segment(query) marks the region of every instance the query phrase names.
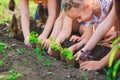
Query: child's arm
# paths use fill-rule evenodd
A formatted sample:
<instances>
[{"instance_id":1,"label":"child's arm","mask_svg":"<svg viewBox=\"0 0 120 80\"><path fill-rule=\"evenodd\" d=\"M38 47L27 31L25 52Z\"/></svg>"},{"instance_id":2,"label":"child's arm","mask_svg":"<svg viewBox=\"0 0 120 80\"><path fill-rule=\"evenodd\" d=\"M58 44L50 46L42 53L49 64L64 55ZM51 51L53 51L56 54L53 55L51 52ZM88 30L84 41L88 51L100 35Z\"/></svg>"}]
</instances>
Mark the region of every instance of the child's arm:
<instances>
[{"instance_id":1,"label":"child's arm","mask_svg":"<svg viewBox=\"0 0 120 80\"><path fill-rule=\"evenodd\" d=\"M66 15L63 22L63 26L61 31L56 40L57 43L60 44L71 35L72 29L72 24L73 20L67 16Z\"/></svg>"},{"instance_id":2,"label":"child's arm","mask_svg":"<svg viewBox=\"0 0 120 80\"><path fill-rule=\"evenodd\" d=\"M28 4L28 0L20 0L20 7L21 21L22 29L25 41L24 39L24 43L29 46L31 46L29 43L30 27L30 17Z\"/></svg>"},{"instance_id":3,"label":"child's arm","mask_svg":"<svg viewBox=\"0 0 120 80\"><path fill-rule=\"evenodd\" d=\"M114 25L115 21L115 11L114 6L111 11L104 21L102 22L101 23L97 28L95 32L91 38L85 46L85 47L81 49L85 52L88 50L92 50L97 43L108 30ZM81 50L79 51L74 55L76 58L76 60L79 60L79 56L80 57L82 53Z\"/></svg>"},{"instance_id":4,"label":"child's arm","mask_svg":"<svg viewBox=\"0 0 120 80\"><path fill-rule=\"evenodd\" d=\"M55 39L56 39L61 30L63 25L63 21L65 16L65 14L64 10L62 10L58 18L56 19L54 27L50 37L54 38Z\"/></svg>"},{"instance_id":5,"label":"child's arm","mask_svg":"<svg viewBox=\"0 0 120 80\"><path fill-rule=\"evenodd\" d=\"M54 24L56 17L57 13L56 9L57 11L57 0L48 0L48 18L44 29L42 33L39 37L40 40L43 40L47 38L50 33L51 30Z\"/></svg>"}]
</instances>

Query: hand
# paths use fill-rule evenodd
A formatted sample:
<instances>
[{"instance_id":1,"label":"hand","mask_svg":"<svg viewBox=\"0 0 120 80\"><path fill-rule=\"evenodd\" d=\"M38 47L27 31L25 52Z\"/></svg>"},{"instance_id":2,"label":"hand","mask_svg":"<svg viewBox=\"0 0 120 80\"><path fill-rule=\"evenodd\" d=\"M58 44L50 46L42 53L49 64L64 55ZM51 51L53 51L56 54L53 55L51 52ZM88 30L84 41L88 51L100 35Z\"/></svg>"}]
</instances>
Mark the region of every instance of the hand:
<instances>
[{"instance_id":1,"label":"hand","mask_svg":"<svg viewBox=\"0 0 120 80\"><path fill-rule=\"evenodd\" d=\"M80 51L79 51L73 56L77 59L74 60L78 61L80 57L83 53Z\"/></svg>"},{"instance_id":2,"label":"hand","mask_svg":"<svg viewBox=\"0 0 120 80\"><path fill-rule=\"evenodd\" d=\"M38 38L41 42L42 40L42 44L44 49L48 49L49 43L49 41L42 33Z\"/></svg>"},{"instance_id":3,"label":"hand","mask_svg":"<svg viewBox=\"0 0 120 80\"><path fill-rule=\"evenodd\" d=\"M115 39L117 36L117 32L113 31L115 32L111 32L107 33L104 37L104 40L101 42L107 43L105 42L110 42L110 41Z\"/></svg>"},{"instance_id":4,"label":"hand","mask_svg":"<svg viewBox=\"0 0 120 80\"><path fill-rule=\"evenodd\" d=\"M38 39L42 41L48 38L44 36L46 35L40 34L42 35L39 35Z\"/></svg>"},{"instance_id":5,"label":"hand","mask_svg":"<svg viewBox=\"0 0 120 80\"><path fill-rule=\"evenodd\" d=\"M81 41L82 39L83 38L75 35L72 35L72 36L69 41L75 42L76 41Z\"/></svg>"},{"instance_id":6,"label":"hand","mask_svg":"<svg viewBox=\"0 0 120 80\"><path fill-rule=\"evenodd\" d=\"M25 38L24 43L26 45L32 48L32 46L29 42L29 36Z\"/></svg>"},{"instance_id":7,"label":"hand","mask_svg":"<svg viewBox=\"0 0 120 80\"><path fill-rule=\"evenodd\" d=\"M92 71L96 70L100 70L103 66L102 66L100 61L86 61L80 64L80 69L83 70ZM102 63L103 63L103 62L102 61Z\"/></svg>"},{"instance_id":8,"label":"hand","mask_svg":"<svg viewBox=\"0 0 120 80\"><path fill-rule=\"evenodd\" d=\"M49 39L45 39L44 41L43 39L42 45L43 43L43 48L47 50L49 48L50 44L50 40Z\"/></svg>"},{"instance_id":9,"label":"hand","mask_svg":"<svg viewBox=\"0 0 120 80\"><path fill-rule=\"evenodd\" d=\"M52 52L49 46L47 53L50 55L52 55Z\"/></svg>"}]
</instances>

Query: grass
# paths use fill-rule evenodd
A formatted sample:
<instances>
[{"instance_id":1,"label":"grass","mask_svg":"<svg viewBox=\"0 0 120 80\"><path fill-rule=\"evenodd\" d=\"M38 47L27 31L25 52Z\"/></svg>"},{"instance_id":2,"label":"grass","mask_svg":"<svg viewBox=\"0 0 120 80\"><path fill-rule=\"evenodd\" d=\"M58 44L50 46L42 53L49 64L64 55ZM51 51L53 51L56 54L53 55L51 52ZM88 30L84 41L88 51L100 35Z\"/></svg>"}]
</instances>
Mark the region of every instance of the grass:
<instances>
[{"instance_id":1,"label":"grass","mask_svg":"<svg viewBox=\"0 0 120 80\"><path fill-rule=\"evenodd\" d=\"M0 3L0 10L1 8L0 13L0 24L4 23L11 20L12 15L9 9L8 10L8 6L9 0L1 0ZM29 4L30 14L33 18L34 16L35 10L36 8L36 4L32 1L34 0L29 0ZM16 9L15 9L17 13L17 17L18 16L20 15L19 6L19 1L21 0L14 0L16 4Z\"/></svg>"}]
</instances>

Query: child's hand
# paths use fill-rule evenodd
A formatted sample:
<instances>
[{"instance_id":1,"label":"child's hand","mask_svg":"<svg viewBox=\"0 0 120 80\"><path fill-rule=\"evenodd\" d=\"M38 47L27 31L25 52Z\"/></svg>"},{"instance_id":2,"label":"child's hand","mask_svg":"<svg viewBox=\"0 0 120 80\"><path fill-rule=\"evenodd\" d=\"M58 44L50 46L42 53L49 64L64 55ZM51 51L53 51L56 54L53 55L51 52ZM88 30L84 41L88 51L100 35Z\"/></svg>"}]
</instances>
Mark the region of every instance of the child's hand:
<instances>
[{"instance_id":1,"label":"child's hand","mask_svg":"<svg viewBox=\"0 0 120 80\"><path fill-rule=\"evenodd\" d=\"M44 36L46 35L41 34L38 38L38 39L42 41L48 38Z\"/></svg>"},{"instance_id":2,"label":"child's hand","mask_svg":"<svg viewBox=\"0 0 120 80\"><path fill-rule=\"evenodd\" d=\"M104 43L109 42L110 42L110 41L115 39L117 36L117 32L115 30L114 32L110 32L108 33L104 36L104 40L101 42L106 42Z\"/></svg>"},{"instance_id":3,"label":"child's hand","mask_svg":"<svg viewBox=\"0 0 120 80\"><path fill-rule=\"evenodd\" d=\"M74 60L78 61L80 58L80 57L83 53L79 50L74 56L76 59Z\"/></svg>"},{"instance_id":4,"label":"child's hand","mask_svg":"<svg viewBox=\"0 0 120 80\"><path fill-rule=\"evenodd\" d=\"M49 39L45 39L44 41L43 39L42 45L43 43L43 48L47 50L49 48L50 44L50 40Z\"/></svg>"},{"instance_id":5,"label":"child's hand","mask_svg":"<svg viewBox=\"0 0 120 80\"><path fill-rule=\"evenodd\" d=\"M32 48L32 46L29 42L29 36L25 38L24 43L26 45Z\"/></svg>"},{"instance_id":6,"label":"child's hand","mask_svg":"<svg viewBox=\"0 0 120 80\"><path fill-rule=\"evenodd\" d=\"M80 69L82 70L93 71L102 69L103 66L105 66L101 64L104 62L96 61L86 61L80 64Z\"/></svg>"},{"instance_id":7,"label":"child's hand","mask_svg":"<svg viewBox=\"0 0 120 80\"><path fill-rule=\"evenodd\" d=\"M72 41L73 42L82 40L82 37L76 36L77 35L72 35L72 36L69 41Z\"/></svg>"}]
</instances>

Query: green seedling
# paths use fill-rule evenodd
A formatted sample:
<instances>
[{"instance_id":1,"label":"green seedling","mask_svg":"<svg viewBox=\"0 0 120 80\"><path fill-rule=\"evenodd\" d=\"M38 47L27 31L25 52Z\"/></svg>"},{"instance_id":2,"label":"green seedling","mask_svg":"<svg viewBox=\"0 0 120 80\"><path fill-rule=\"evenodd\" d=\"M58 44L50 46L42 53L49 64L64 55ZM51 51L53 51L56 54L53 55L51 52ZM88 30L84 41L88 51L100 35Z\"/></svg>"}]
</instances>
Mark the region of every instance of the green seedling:
<instances>
[{"instance_id":1,"label":"green seedling","mask_svg":"<svg viewBox=\"0 0 120 80\"><path fill-rule=\"evenodd\" d=\"M38 33L37 33L33 31L30 33L29 41L31 44L35 44L33 43L38 44L41 46L42 46L42 42L38 39Z\"/></svg>"},{"instance_id":2,"label":"green seedling","mask_svg":"<svg viewBox=\"0 0 120 80\"><path fill-rule=\"evenodd\" d=\"M40 64L41 59L42 61L41 49L40 48L36 48L35 50L35 54L36 54L38 60L37 63Z\"/></svg>"},{"instance_id":3,"label":"green seedling","mask_svg":"<svg viewBox=\"0 0 120 80\"><path fill-rule=\"evenodd\" d=\"M73 55L73 52L72 52L66 48L65 47L61 53L61 55L65 57L66 59L70 60L74 60L75 59Z\"/></svg>"},{"instance_id":4,"label":"green seedling","mask_svg":"<svg viewBox=\"0 0 120 80\"><path fill-rule=\"evenodd\" d=\"M50 67L52 64L52 63L49 59L45 59L47 60L41 64L46 67Z\"/></svg>"},{"instance_id":5,"label":"green seedling","mask_svg":"<svg viewBox=\"0 0 120 80\"><path fill-rule=\"evenodd\" d=\"M38 41L38 33L37 33L33 31L30 33L29 41L31 44L38 43L39 39Z\"/></svg>"},{"instance_id":6,"label":"green seedling","mask_svg":"<svg viewBox=\"0 0 120 80\"><path fill-rule=\"evenodd\" d=\"M5 49L8 48L13 52L14 51L11 47L11 46L8 45L1 42L0 43L0 53L5 53ZM0 61L0 65L1 67L10 55L9 53L9 55L5 55L5 57L1 58Z\"/></svg>"},{"instance_id":7,"label":"green seedling","mask_svg":"<svg viewBox=\"0 0 120 80\"><path fill-rule=\"evenodd\" d=\"M2 66L8 57L8 56L3 57L5 58L0 59L0 66Z\"/></svg>"},{"instance_id":8,"label":"green seedling","mask_svg":"<svg viewBox=\"0 0 120 80\"><path fill-rule=\"evenodd\" d=\"M13 68L9 71L11 74L8 79L9 80L16 80L18 78L22 77L23 75L19 73L15 73L15 69Z\"/></svg>"},{"instance_id":9,"label":"green seedling","mask_svg":"<svg viewBox=\"0 0 120 80\"><path fill-rule=\"evenodd\" d=\"M3 52L4 53L6 48L8 48L12 51L15 51L11 48L12 47L4 43L0 42L0 53Z\"/></svg>"},{"instance_id":10,"label":"green seedling","mask_svg":"<svg viewBox=\"0 0 120 80\"><path fill-rule=\"evenodd\" d=\"M5 53L5 49L3 44L1 42L0 44L0 53L3 53L1 54Z\"/></svg>"},{"instance_id":11,"label":"green seedling","mask_svg":"<svg viewBox=\"0 0 120 80\"><path fill-rule=\"evenodd\" d=\"M16 50L19 55L23 54L26 50L26 48L17 49L19 48L16 49Z\"/></svg>"},{"instance_id":12,"label":"green seedling","mask_svg":"<svg viewBox=\"0 0 120 80\"><path fill-rule=\"evenodd\" d=\"M56 43L56 40L51 37L49 39L52 44L50 46L51 50L57 51L60 50L58 51L62 50L62 47Z\"/></svg>"}]
</instances>

